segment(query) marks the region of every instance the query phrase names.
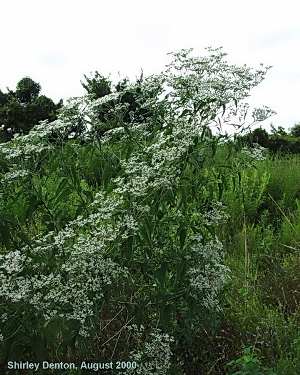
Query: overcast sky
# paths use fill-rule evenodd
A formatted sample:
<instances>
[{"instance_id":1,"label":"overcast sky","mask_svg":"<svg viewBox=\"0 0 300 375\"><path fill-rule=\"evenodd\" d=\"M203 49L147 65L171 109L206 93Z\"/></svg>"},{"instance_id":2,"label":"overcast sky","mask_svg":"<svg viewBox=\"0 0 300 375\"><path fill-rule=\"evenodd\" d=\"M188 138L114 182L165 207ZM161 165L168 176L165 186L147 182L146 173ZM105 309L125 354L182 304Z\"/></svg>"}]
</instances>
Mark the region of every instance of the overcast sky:
<instances>
[{"instance_id":1,"label":"overcast sky","mask_svg":"<svg viewBox=\"0 0 300 375\"><path fill-rule=\"evenodd\" d=\"M258 68L260 63L273 66L262 83L252 91L251 97L247 100L252 107L267 105L278 113L263 124L268 131L271 122L276 126L282 126L288 129L300 120L299 92L300 88L300 28L299 15L296 0L286 0L282 2L255 0L246 3L235 0L198 1L194 0L177 1L161 0L144 1L132 0L86 0L79 2L68 0L12 0L1 2L0 9L1 30L0 71L0 89L5 92L7 86L13 90L21 78L28 76L42 85L42 94L52 98L56 102L61 98L83 95L84 91L80 83L84 74L89 75L96 70L105 77L110 74L114 82L125 76L134 79L143 70L145 75L159 73L170 60L166 53L178 51L183 48L194 48L194 52L200 56L206 54L205 47L223 47L223 51L229 54L225 59L230 63Z\"/></svg>"}]
</instances>

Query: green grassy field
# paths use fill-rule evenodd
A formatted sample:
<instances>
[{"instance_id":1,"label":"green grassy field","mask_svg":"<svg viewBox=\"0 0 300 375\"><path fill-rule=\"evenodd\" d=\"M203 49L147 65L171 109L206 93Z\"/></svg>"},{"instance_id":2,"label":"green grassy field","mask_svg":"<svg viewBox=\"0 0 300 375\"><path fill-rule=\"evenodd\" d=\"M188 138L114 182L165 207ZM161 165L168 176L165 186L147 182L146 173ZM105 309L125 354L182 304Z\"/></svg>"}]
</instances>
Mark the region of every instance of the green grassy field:
<instances>
[{"instance_id":1,"label":"green grassy field","mask_svg":"<svg viewBox=\"0 0 300 375\"><path fill-rule=\"evenodd\" d=\"M259 162L254 169L245 171L240 185L234 190L232 185L224 194L223 199L230 217L217 234L225 244L226 262L231 271L231 281L224 297L224 314L221 328L215 337L219 340L223 355L231 364L231 372L235 367L239 374L271 374L271 367L276 374L297 374L299 370L300 349L299 345L300 333L299 309L300 293L300 275L299 271L300 259L300 207L299 203L300 171L300 157L290 156L271 158ZM210 372L217 374L219 370Z\"/></svg>"}]
</instances>

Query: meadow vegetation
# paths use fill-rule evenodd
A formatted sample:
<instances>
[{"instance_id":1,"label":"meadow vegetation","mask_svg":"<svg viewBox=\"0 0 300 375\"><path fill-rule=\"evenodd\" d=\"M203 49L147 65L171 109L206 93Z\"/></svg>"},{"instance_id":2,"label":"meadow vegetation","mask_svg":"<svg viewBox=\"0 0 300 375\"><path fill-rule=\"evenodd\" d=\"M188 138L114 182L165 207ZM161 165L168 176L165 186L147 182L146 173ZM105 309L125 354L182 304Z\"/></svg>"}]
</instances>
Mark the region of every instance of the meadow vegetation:
<instances>
[{"instance_id":1,"label":"meadow vegetation","mask_svg":"<svg viewBox=\"0 0 300 375\"><path fill-rule=\"evenodd\" d=\"M125 79L113 88L110 81L97 73L93 79L87 78L86 96L71 99L59 110L56 121L42 121L25 134L15 134L13 139L0 145L0 365L2 374L20 373L7 368L8 361L68 363L76 363L78 370L39 370L41 374L59 373L67 375L104 372L80 368L81 362L98 363L124 361L138 366L106 371L112 374L158 374L257 375L262 374L297 375L300 364L299 268L300 218L300 180L298 155L275 156L258 145L243 145L238 139L248 128L246 121L248 106L244 102L250 90L262 81L269 68L254 69L229 65L222 50L209 48L207 57L193 57L190 49L171 54L172 61L160 75L140 78L132 83ZM267 118L275 112L266 107L253 110L253 125ZM222 126L235 122L233 136L222 133Z\"/></svg>"}]
</instances>

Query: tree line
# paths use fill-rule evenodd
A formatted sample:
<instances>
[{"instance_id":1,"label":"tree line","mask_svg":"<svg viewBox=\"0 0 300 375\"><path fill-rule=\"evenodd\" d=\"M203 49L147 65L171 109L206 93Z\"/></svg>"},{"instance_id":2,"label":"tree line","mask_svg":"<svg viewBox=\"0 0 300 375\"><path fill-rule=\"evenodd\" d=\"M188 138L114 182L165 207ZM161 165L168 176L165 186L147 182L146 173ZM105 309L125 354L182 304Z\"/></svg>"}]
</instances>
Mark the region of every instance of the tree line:
<instances>
[{"instance_id":1,"label":"tree line","mask_svg":"<svg viewBox=\"0 0 300 375\"><path fill-rule=\"evenodd\" d=\"M50 122L56 120L60 110L63 106L63 99L56 103L50 98L41 94L41 85L29 77L24 77L18 82L15 90L7 89L7 93L0 91L0 143L10 141L17 134L28 134L31 129L41 121L46 120ZM109 78L102 76L97 70L91 78L84 75L85 81L81 83L87 94L93 101L111 94L123 92L120 100L120 104L127 104L127 110L123 120L125 122L130 122L132 116L136 122L143 122L147 118L153 116L144 109L138 90L134 91L130 90L130 81L126 78L113 85ZM285 154L289 153L294 154L300 153L300 123L297 123L287 131L281 126L275 128L271 123L271 132L269 133L261 127L251 130L245 135L237 137L237 141L242 143L245 146L251 146L257 144L269 150L271 154ZM104 102L104 104L99 108L98 114L99 120L97 129L93 129L100 136L116 124L112 124L114 100ZM79 121L78 124L74 124L74 130L76 127L76 136L84 131L84 123ZM142 74L139 82L143 81Z\"/></svg>"},{"instance_id":2,"label":"tree line","mask_svg":"<svg viewBox=\"0 0 300 375\"><path fill-rule=\"evenodd\" d=\"M291 128L287 131L282 127L280 126L277 128L271 124L271 129L270 133L261 127L255 129L249 132L245 135L239 138L243 145L250 146L257 144L269 150L271 154L296 154L300 153L300 123L297 123Z\"/></svg>"},{"instance_id":3,"label":"tree line","mask_svg":"<svg viewBox=\"0 0 300 375\"><path fill-rule=\"evenodd\" d=\"M41 95L41 85L29 77L24 77L19 81L15 90L7 89L7 93L0 91L0 144L12 140L16 134L28 134L31 129L41 121L47 120L51 122L57 119L60 112L63 106L62 98L58 103L54 103L52 99L44 95ZM96 71L94 75L90 78L84 75L86 81L81 83L89 98L94 101L111 94L123 92L120 96L120 104L126 104L126 112L124 115L123 122L129 122L133 119L136 123L142 123L153 114L143 108L145 98L142 99L141 90L131 90L129 79L126 78L113 85L109 78L101 75ZM114 99L106 101L103 105L98 105L98 124L97 129L92 129L100 136L102 135L113 126L118 126L113 122L114 116L113 112L115 104ZM85 125L78 115L74 125L72 138L76 137L84 131ZM136 83L143 81L143 74ZM153 92L154 97L156 93Z\"/></svg>"}]
</instances>

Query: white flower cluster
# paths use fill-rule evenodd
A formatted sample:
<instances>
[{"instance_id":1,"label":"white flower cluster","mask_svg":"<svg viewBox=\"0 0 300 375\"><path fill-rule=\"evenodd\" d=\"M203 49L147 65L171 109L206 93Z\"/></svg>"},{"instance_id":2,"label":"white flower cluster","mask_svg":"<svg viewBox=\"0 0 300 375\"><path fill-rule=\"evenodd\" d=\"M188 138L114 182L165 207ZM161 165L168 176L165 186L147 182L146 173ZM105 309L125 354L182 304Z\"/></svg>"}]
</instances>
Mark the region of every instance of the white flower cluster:
<instances>
[{"instance_id":1,"label":"white flower cluster","mask_svg":"<svg viewBox=\"0 0 300 375\"><path fill-rule=\"evenodd\" d=\"M226 207L221 203L223 202L216 201L218 202L213 202L212 205L211 209L204 213L204 217L203 220L204 224L211 226L212 225L218 225L220 224L229 218L229 216L225 211Z\"/></svg>"},{"instance_id":2,"label":"white flower cluster","mask_svg":"<svg viewBox=\"0 0 300 375\"><path fill-rule=\"evenodd\" d=\"M124 127L120 126L121 127L116 127L112 129L107 130L101 139L101 144L107 144L111 142L115 137L120 137L120 138L124 139L129 136L127 135L125 130Z\"/></svg>"},{"instance_id":3,"label":"white flower cluster","mask_svg":"<svg viewBox=\"0 0 300 375\"><path fill-rule=\"evenodd\" d=\"M179 182L179 175L181 171L178 166L179 162L188 150L198 132L193 126L182 121L175 123L171 134L160 133L160 136L151 145L147 146L139 153L132 154L128 160L121 161L121 165L126 173L127 177L118 177L113 181L118 185L114 191L120 194L128 193L133 196L140 197L148 195L150 191L156 191L161 188L166 189L176 186ZM147 161L145 161L144 155L147 155Z\"/></svg>"},{"instance_id":4,"label":"white flower cluster","mask_svg":"<svg viewBox=\"0 0 300 375\"><path fill-rule=\"evenodd\" d=\"M23 302L28 300L28 296L32 294L32 286L31 281L27 278L23 276L19 276L14 274L12 275L5 275L1 272L0 279L1 283L0 290L0 296L13 303L23 301Z\"/></svg>"},{"instance_id":5,"label":"white flower cluster","mask_svg":"<svg viewBox=\"0 0 300 375\"><path fill-rule=\"evenodd\" d=\"M208 46L209 57L191 57L192 49L182 50L177 53L170 53L173 57L173 62L167 66L167 70L164 74L167 86L171 88L170 95L172 99L174 110L187 108L194 116L197 115L201 122L206 121L214 121L220 114L223 118L225 113L229 111L229 116L226 116L225 122L228 122L231 117L236 115L240 112L239 122L245 115L243 105L240 106L240 101L249 96L249 91L263 81L267 72L272 66L264 67L262 63L260 68L256 70L251 69L245 66L237 67L222 60L227 54L222 52L222 48L214 49ZM275 114L270 108L265 107L254 111L253 116L255 121L261 121ZM231 124L238 128L241 124Z\"/></svg>"},{"instance_id":6,"label":"white flower cluster","mask_svg":"<svg viewBox=\"0 0 300 375\"><path fill-rule=\"evenodd\" d=\"M10 252L0 256L0 296L12 302L22 302L31 306L47 320L51 319L56 316L70 320L75 320L80 324L80 335L87 335L89 318L94 315L95 304L103 298L103 288L108 286L116 279L125 275L127 271L113 262L107 255L110 249L110 245L121 235L126 238L137 229L137 223L131 215L124 213L115 223L111 222L112 216L117 208L121 206L122 200L115 197L104 198L103 194L99 193L91 206L94 212L85 219L79 217L56 234L50 232L45 236L36 237L31 248L24 246L24 254L19 251ZM48 263L50 259L57 265L52 272ZM32 271L28 274L21 274L26 267ZM32 256L24 256L25 252ZM88 229L88 234L82 233Z\"/></svg>"},{"instance_id":7,"label":"white flower cluster","mask_svg":"<svg viewBox=\"0 0 300 375\"><path fill-rule=\"evenodd\" d=\"M171 365L171 355L172 357L171 345L174 341L173 337L166 333L162 333L159 329L155 329L150 335L150 340L145 342L140 341L140 346L138 350L132 351L130 355L131 360L136 361L138 365L136 369L130 369L122 374L161 375L166 375Z\"/></svg>"},{"instance_id":8,"label":"white flower cluster","mask_svg":"<svg viewBox=\"0 0 300 375\"><path fill-rule=\"evenodd\" d=\"M0 151L3 155L6 160L12 161L16 164L17 160L21 158L27 159L31 157L30 156L38 154L45 150L51 150L52 146L48 144L41 142L43 137L48 134L51 134L51 127L55 126L56 122L51 123L51 125L46 121L44 121L37 125L26 135L18 135L11 141L6 143L0 144Z\"/></svg>"},{"instance_id":9,"label":"white flower cluster","mask_svg":"<svg viewBox=\"0 0 300 375\"><path fill-rule=\"evenodd\" d=\"M94 303L103 297L102 291L104 287L111 284L113 280L125 272L111 260L104 257L101 253L101 245L94 244L87 247L88 243L82 239L69 250L70 254L66 261L58 272L52 273L46 272L47 264L39 262L32 262L32 259L23 255L18 251L11 252L0 256L1 266L2 271L0 274L0 295L8 300L12 302L17 302L22 301L32 306L48 320L57 314L69 320L77 320L81 325L81 333L86 332L85 325L88 317L94 316ZM29 266L31 262L39 275L20 275L24 268Z\"/></svg>"},{"instance_id":10,"label":"white flower cluster","mask_svg":"<svg viewBox=\"0 0 300 375\"><path fill-rule=\"evenodd\" d=\"M15 147L8 147L9 142L0 144L0 151L3 155L4 158L8 160L13 160L19 158L22 154L22 149L19 147L13 146Z\"/></svg>"},{"instance_id":11,"label":"white flower cluster","mask_svg":"<svg viewBox=\"0 0 300 375\"><path fill-rule=\"evenodd\" d=\"M229 274L229 269L224 265L223 260L224 256L222 251L224 246L216 239L204 244L203 243L203 237L198 233L190 238L191 242L190 251L187 259L190 266L187 273L191 290L191 295L202 305L209 309L219 309L219 300L218 295L228 280Z\"/></svg>"},{"instance_id":12,"label":"white flower cluster","mask_svg":"<svg viewBox=\"0 0 300 375\"><path fill-rule=\"evenodd\" d=\"M261 107L263 108L255 108L252 113L252 117L253 117L255 122L260 122L265 120L271 116L276 115L276 112L270 108L266 106Z\"/></svg>"},{"instance_id":13,"label":"white flower cluster","mask_svg":"<svg viewBox=\"0 0 300 375\"><path fill-rule=\"evenodd\" d=\"M257 144L256 147L250 148L244 148L240 151L254 161L261 161L266 159L265 155L264 154L265 148Z\"/></svg>"},{"instance_id":14,"label":"white flower cluster","mask_svg":"<svg viewBox=\"0 0 300 375\"><path fill-rule=\"evenodd\" d=\"M104 104L109 103L112 101L116 101L119 99L120 95L119 93L115 93L116 92L106 95L105 96L92 101L91 102L90 104L91 108L90 110L92 110L98 107L98 106L102 106Z\"/></svg>"},{"instance_id":15,"label":"white flower cluster","mask_svg":"<svg viewBox=\"0 0 300 375\"><path fill-rule=\"evenodd\" d=\"M26 261L27 261L27 257L20 252L19 250L14 250L16 251L12 251L5 254L0 254L0 269L6 273L4 274L10 275L17 274L21 272L22 271ZM2 272L0 275L2 276L3 274Z\"/></svg>"},{"instance_id":16,"label":"white flower cluster","mask_svg":"<svg viewBox=\"0 0 300 375\"><path fill-rule=\"evenodd\" d=\"M32 128L28 134L24 135L16 134L11 142L0 144L0 153L2 153L7 160L14 160L24 156L27 159L46 150L50 150L54 149L54 146L43 140L53 133L66 134L72 129L79 119L84 120L86 116L84 115L83 110L87 105L87 97L83 96L78 98L70 98L65 106L61 108L57 120L50 122L47 120L41 121Z\"/></svg>"},{"instance_id":17,"label":"white flower cluster","mask_svg":"<svg viewBox=\"0 0 300 375\"><path fill-rule=\"evenodd\" d=\"M17 170L15 170L11 172L7 172L4 176L2 180L4 182L8 183L12 183L16 180L21 179L19 178L25 177L29 175L29 171L21 169Z\"/></svg>"}]
</instances>

